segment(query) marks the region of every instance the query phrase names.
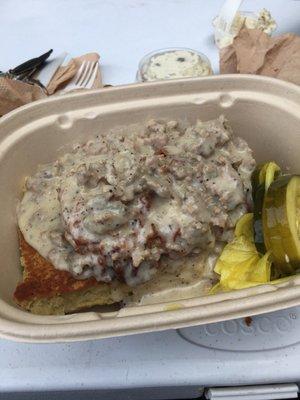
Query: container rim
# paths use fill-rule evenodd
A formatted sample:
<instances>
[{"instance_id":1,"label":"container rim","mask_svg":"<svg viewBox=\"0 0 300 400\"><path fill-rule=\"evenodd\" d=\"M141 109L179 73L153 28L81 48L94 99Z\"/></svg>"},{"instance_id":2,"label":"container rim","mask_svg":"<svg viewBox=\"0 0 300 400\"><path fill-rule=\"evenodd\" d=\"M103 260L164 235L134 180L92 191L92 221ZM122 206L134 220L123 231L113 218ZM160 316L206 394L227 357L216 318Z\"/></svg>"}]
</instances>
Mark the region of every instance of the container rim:
<instances>
[{"instance_id":1,"label":"container rim","mask_svg":"<svg viewBox=\"0 0 300 400\"><path fill-rule=\"evenodd\" d=\"M48 103L54 103L61 100L62 98L65 100L84 97L88 95L93 95L99 93L112 93L121 89L131 89L135 88L139 90L149 87L153 87L174 86L181 85L187 82L195 82L195 84L199 82L219 81L224 82L231 80L234 82L242 81L254 83L264 83L268 85L273 85L285 90L289 89L300 93L300 86L294 83L267 76L247 74L222 74L218 75L213 75L202 77L194 77L170 80L162 80L147 82L136 82L103 88L96 89L82 90L80 92L68 93L61 97L57 96L53 96L35 101L21 106L14 110L13 110L1 117L0 122L0 126L9 119L19 114L43 104Z\"/></svg>"}]
</instances>

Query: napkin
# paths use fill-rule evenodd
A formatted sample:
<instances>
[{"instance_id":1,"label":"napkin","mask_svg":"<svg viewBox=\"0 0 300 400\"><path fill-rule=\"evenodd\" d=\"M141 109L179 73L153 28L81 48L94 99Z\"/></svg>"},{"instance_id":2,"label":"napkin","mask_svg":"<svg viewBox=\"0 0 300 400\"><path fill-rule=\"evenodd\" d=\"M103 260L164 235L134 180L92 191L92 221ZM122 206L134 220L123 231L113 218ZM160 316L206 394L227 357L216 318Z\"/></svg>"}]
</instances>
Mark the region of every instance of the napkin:
<instances>
[{"instance_id":1,"label":"napkin","mask_svg":"<svg viewBox=\"0 0 300 400\"><path fill-rule=\"evenodd\" d=\"M255 74L273 77L289 81L296 84L300 84L300 36L292 33L283 34L279 36L271 37L260 30L243 28L234 40L232 45L226 47L220 50L220 74L234 73Z\"/></svg>"}]
</instances>

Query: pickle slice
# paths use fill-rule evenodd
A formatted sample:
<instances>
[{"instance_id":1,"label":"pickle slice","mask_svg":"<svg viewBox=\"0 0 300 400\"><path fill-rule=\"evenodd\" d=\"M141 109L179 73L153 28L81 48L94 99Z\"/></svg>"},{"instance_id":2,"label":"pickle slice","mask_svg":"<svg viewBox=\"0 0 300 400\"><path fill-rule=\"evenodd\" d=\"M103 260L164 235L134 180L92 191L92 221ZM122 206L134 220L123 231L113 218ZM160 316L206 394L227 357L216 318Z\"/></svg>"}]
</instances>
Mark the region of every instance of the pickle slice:
<instances>
[{"instance_id":1,"label":"pickle slice","mask_svg":"<svg viewBox=\"0 0 300 400\"><path fill-rule=\"evenodd\" d=\"M271 184L265 196L263 211L263 227L265 244L267 249L271 251L274 263L278 273L282 276L293 273L300 267L300 251L299 228L299 210L300 188L300 176L287 175L280 177Z\"/></svg>"},{"instance_id":2,"label":"pickle slice","mask_svg":"<svg viewBox=\"0 0 300 400\"><path fill-rule=\"evenodd\" d=\"M265 186L265 190L267 191L271 183L281 174L281 170L279 166L274 162L269 162L267 163L258 165L253 172L251 177L252 191L253 197L259 185L263 184L264 182Z\"/></svg>"},{"instance_id":3,"label":"pickle slice","mask_svg":"<svg viewBox=\"0 0 300 400\"><path fill-rule=\"evenodd\" d=\"M254 242L258 252L262 254L266 253L266 247L264 242L263 225L262 220L262 216L265 194L273 181L280 175L281 171L280 167L274 162L270 162L262 165L257 166L252 175L251 181L252 185L252 191L254 207L253 208L253 220Z\"/></svg>"},{"instance_id":4,"label":"pickle slice","mask_svg":"<svg viewBox=\"0 0 300 400\"><path fill-rule=\"evenodd\" d=\"M234 234L237 237L244 235L245 236L250 240L252 239L253 241L253 213L247 213L242 216L238 221L236 225Z\"/></svg>"},{"instance_id":5,"label":"pickle slice","mask_svg":"<svg viewBox=\"0 0 300 400\"><path fill-rule=\"evenodd\" d=\"M266 164L261 164L257 165L251 176L252 191L253 199L254 201L255 194L259 185L263 183L264 183L265 179L266 171L268 163L264 163Z\"/></svg>"},{"instance_id":6,"label":"pickle slice","mask_svg":"<svg viewBox=\"0 0 300 400\"><path fill-rule=\"evenodd\" d=\"M253 225L254 239L254 243L258 252L262 254L266 253L266 249L263 230L263 224L262 219L263 207L265 195L265 183L261 183L257 188L255 194L253 210Z\"/></svg>"}]
</instances>

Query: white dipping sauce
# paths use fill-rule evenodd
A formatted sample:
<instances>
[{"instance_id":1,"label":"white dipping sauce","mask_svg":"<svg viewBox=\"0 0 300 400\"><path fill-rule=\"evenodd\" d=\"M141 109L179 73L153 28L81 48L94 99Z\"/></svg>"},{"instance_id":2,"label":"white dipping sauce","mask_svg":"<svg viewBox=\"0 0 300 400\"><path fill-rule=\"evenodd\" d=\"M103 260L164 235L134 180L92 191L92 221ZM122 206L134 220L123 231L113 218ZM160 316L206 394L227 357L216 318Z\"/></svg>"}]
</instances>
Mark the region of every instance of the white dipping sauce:
<instances>
[{"instance_id":1,"label":"white dipping sauce","mask_svg":"<svg viewBox=\"0 0 300 400\"><path fill-rule=\"evenodd\" d=\"M204 60L200 55L195 52L187 50L173 50L156 54L152 56L142 69L142 76L144 81L151 81L167 79L172 79L188 77L192 77L207 76L212 74L212 71L208 61Z\"/></svg>"}]
</instances>

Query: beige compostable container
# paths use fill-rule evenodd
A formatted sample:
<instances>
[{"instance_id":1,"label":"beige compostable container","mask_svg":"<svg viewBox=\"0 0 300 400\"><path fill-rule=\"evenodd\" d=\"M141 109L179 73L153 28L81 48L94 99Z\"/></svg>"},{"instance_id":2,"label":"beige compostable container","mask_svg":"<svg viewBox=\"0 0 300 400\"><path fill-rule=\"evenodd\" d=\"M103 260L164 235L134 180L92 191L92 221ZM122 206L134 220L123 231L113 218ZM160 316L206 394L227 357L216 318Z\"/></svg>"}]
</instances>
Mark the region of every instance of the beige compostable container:
<instances>
[{"instance_id":1,"label":"beige compostable container","mask_svg":"<svg viewBox=\"0 0 300 400\"><path fill-rule=\"evenodd\" d=\"M101 312L86 312L63 316L43 316L33 315L20 309L13 303L12 296L16 285L21 276L18 248L16 217L16 203L21 194L24 178L35 171L37 164L53 161L73 143L84 142L103 131L134 123L142 123L151 118L182 119L193 123L198 118L205 120L215 118L222 113L230 120L236 134L246 139L253 150L257 161L274 160L291 172L300 172L300 88L295 85L270 78L245 75L225 75L209 77L139 84L72 94L62 97L54 97L25 106L1 118L0 123L0 231L1 276L0 283L0 336L18 341L39 342L53 342L83 340L191 326L257 314L300 305L300 275L278 285L265 285L243 290L164 303L123 308L119 311Z\"/></svg>"}]
</instances>

